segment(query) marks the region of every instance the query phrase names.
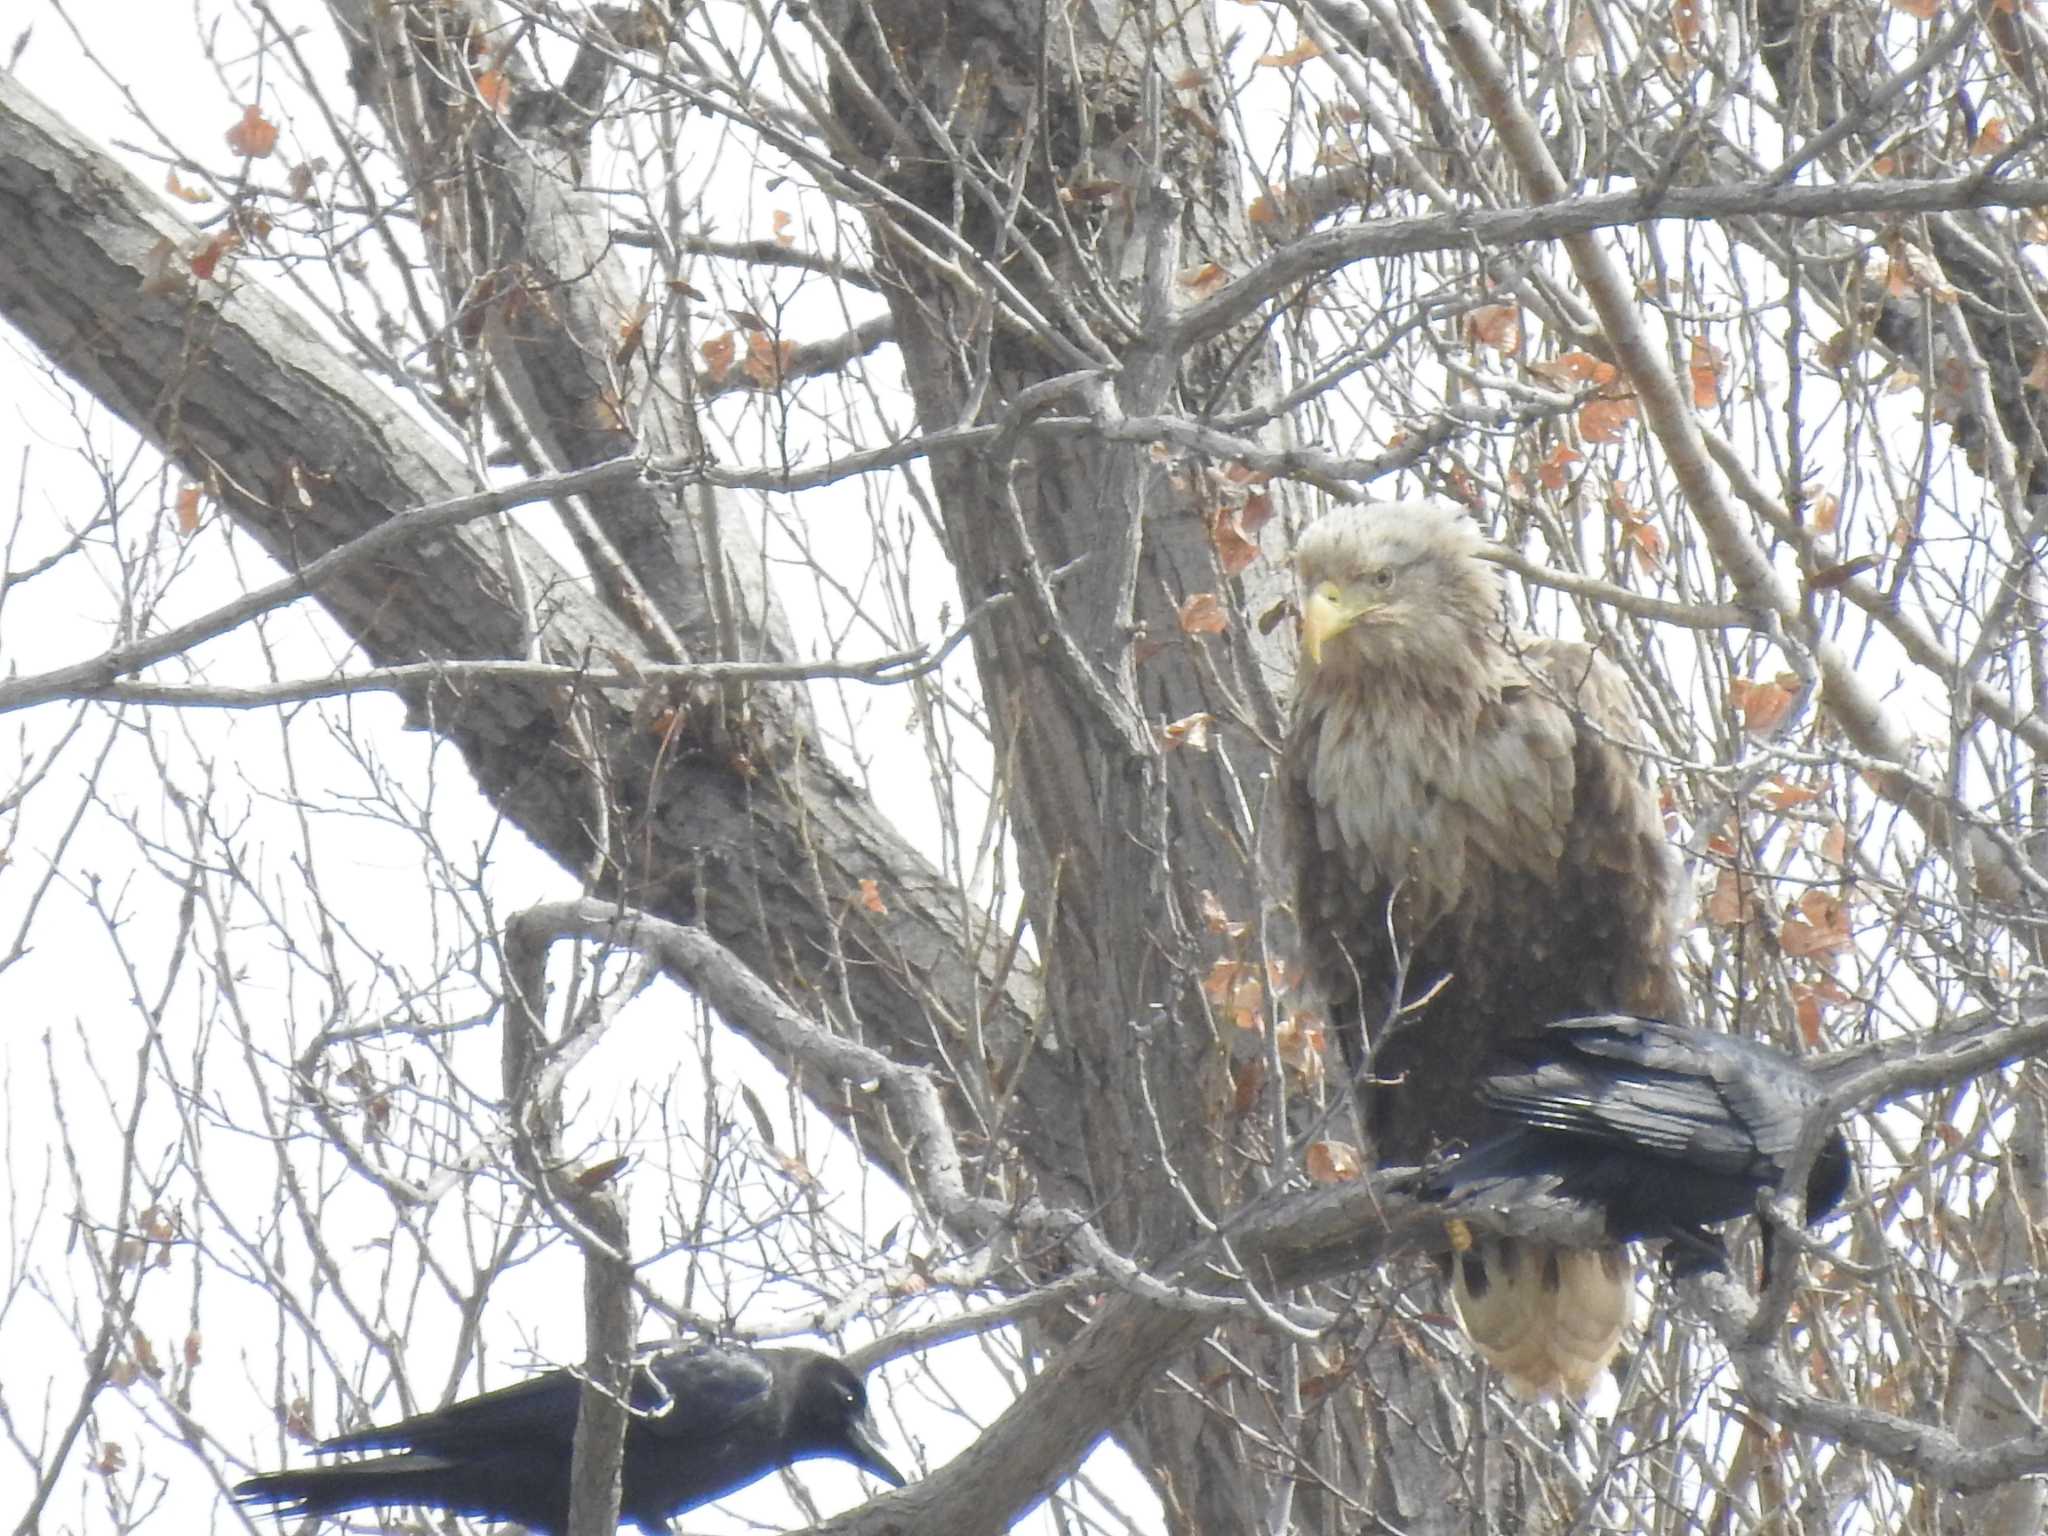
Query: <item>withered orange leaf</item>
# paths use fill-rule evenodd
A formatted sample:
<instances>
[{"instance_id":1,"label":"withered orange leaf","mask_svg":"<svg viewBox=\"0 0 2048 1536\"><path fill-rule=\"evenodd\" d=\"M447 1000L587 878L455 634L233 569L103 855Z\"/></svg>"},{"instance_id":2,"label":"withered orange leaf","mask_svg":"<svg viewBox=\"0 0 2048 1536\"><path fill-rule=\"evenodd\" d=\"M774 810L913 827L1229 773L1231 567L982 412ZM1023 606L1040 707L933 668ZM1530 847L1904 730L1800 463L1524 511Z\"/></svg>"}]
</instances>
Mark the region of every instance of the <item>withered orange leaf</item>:
<instances>
[{"instance_id":1,"label":"withered orange leaf","mask_svg":"<svg viewBox=\"0 0 2048 1536\"><path fill-rule=\"evenodd\" d=\"M1498 304L1479 307L1467 315L1465 323L1466 338L1473 344L1488 347L1505 354L1517 352L1522 342L1522 319L1519 307L1513 304Z\"/></svg>"},{"instance_id":2,"label":"withered orange leaf","mask_svg":"<svg viewBox=\"0 0 2048 1536\"><path fill-rule=\"evenodd\" d=\"M1592 400L1579 411L1578 423L1585 441L1596 443L1611 443L1620 441L1628 425L1638 414L1637 402L1633 398L1607 399Z\"/></svg>"},{"instance_id":3,"label":"withered orange leaf","mask_svg":"<svg viewBox=\"0 0 2048 1536\"><path fill-rule=\"evenodd\" d=\"M229 148L238 155L250 158L263 158L273 154L279 134L276 126L266 119L259 108L253 104L245 107L240 121L228 130L225 136Z\"/></svg>"},{"instance_id":4,"label":"withered orange leaf","mask_svg":"<svg viewBox=\"0 0 2048 1536\"><path fill-rule=\"evenodd\" d=\"M1694 404L1697 408L1706 409L1719 403L1726 366L1725 353L1701 337L1692 337L1688 369Z\"/></svg>"},{"instance_id":5,"label":"withered orange leaf","mask_svg":"<svg viewBox=\"0 0 2048 1536\"><path fill-rule=\"evenodd\" d=\"M1178 610L1178 621L1183 632L1191 635L1224 633L1228 627L1228 614L1214 592L1203 592L1191 595L1180 604Z\"/></svg>"},{"instance_id":6,"label":"withered orange leaf","mask_svg":"<svg viewBox=\"0 0 2048 1536\"><path fill-rule=\"evenodd\" d=\"M1307 1148L1305 1163L1307 1171L1312 1180L1325 1183L1345 1182L1356 1178L1360 1172L1361 1160L1357 1148L1348 1143L1333 1141L1317 1141Z\"/></svg>"},{"instance_id":7,"label":"withered orange leaf","mask_svg":"<svg viewBox=\"0 0 2048 1536\"><path fill-rule=\"evenodd\" d=\"M1304 36L1292 47L1281 53L1261 56L1256 62L1259 67L1283 68L1296 66L1321 55L1324 49L1313 38Z\"/></svg>"},{"instance_id":8,"label":"withered orange leaf","mask_svg":"<svg viewBox=\"0 0 2048 1536\"><path fill-rule=\"evenodd\" d=\"M476 78L477 95L494 114L503 114L509 105L511 90L509 78L502 70L488 69L479 73Z\"/></svg>"},{"instance_id":9,"label":"withered orange leaf","mask_svg":"<svg viewBox=\"0 0 2048 1536\"><path fill-rule=\"evenodd\" d=\"M1249 930L1249 923L1242 920L1232 920L1221 901L1213 891L1205 888L1199 893L1198 904L1206 929L1212 934L1234 938L1241 937Z\"/></svg>"}]
</instances>

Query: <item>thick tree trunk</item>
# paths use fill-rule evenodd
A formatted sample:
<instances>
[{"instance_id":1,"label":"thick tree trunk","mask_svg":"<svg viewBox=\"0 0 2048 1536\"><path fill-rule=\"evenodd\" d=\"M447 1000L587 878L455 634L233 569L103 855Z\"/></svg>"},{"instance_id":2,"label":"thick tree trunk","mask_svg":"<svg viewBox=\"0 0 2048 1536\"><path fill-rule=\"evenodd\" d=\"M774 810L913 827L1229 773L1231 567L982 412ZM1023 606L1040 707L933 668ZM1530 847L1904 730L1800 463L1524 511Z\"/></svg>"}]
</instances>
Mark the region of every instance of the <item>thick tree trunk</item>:
<instances>
[{"instance_id":1,"label":"thick tree trunk","mask_svg":"<svg viewBox=\"0 0 2048 1536\"><path fill-rule=\"evenodd\" d=\"M950 551L970 596L1060 575L1042 603L1013 602L977 637L977 659L1010 781L1028 903L1043 949L1050 1045L1079 1089L1091 1200L1118 1246L1142 1260L1171 1252L1256 1190L1265 1106L1233 1103L1233 1087L1261 1047L1205 982L1218 962L1266 953L1217 932L1205 910L1273 934L1275 958L1288 957L1284 923L1267 924L1265 779L1291 659L1258 618L1291 595L1282 542L1237 576L1221 570L1204 498L1212 463L1162 463L1146 444L1020 440L1010 452L938 455L931 468ZM1153 344L1202 265L1243 266L1252 247L1236 155L1213 126L1227 110L1212 11L1173 4L1055 7L999 1L834 3L817 7L821 28L841 40L837 127L890 194L870 217L909 379L925 429L1011 418L1055 388L1062 410L1110 421L1171 411L1202 419L1247 408L1273 389L1269 352L1257 332L1235 332L1186 355ZM1435 1380L1386 1370L1363 1401L1341 1390L1318 1412L1303 1411L1292 1343L1228 1328L1171 1364L1177 1387L1143 1395L1122 1436L1180 1532L1349 1528L1360 1500L1408 1530L1464 1521L1430 1437L1365 1430L1356 1409L1387 1411L1380 1426L1434 1419ZM1326 1428L1338 1440L1369 1438L1373 1456L1316 1456L1314 1477L1292 1463ZM930 254L962 247L1003 283L963 287ZM1210 751L1171 750L1167 725L1203 714L1217 721ZM1216 593L1229 627L1213 637L1182 623L1183 604Z\"/></svg>"}]
</instances>

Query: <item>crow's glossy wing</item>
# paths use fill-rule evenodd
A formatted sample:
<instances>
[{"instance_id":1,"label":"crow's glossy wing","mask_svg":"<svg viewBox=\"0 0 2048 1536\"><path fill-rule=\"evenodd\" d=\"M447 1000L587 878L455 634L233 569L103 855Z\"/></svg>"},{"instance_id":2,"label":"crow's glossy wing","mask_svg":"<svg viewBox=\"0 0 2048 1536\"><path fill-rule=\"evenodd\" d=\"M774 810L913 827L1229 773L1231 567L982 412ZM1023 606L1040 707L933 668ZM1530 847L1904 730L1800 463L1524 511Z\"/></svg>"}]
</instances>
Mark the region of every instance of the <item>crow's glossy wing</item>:
<instances>
[{"instance_id":1,"label":"crow's glossy wing","mask_svg":"<svg viewBox=\"0 0 2048 1536\"><path fill-rule=\"evenodd\" d=\"M731 1432L763 1407L776 1385L774 1373L763 1356L745 1351L706 1347L658 1355L645 1362L636 1373L631 1400L635 1409L647 1416L637 1421L643 1432L665 1442L707 1442Z\"/></svg>"},{"instance_id":2,"label":"crow's glossy wing","mask_svg":"<svg viewBox=\"0 0 2048 1536\"><path fill-rule=\"evenodd\" d=\"M1649 1152L1692 1165L1703 1172L1775 1183L1797 1141L1806 1111L1822 1095L1815 1080L1795 1059L1749 1041L1650 1020L1607 1016L1561 1022L1509 1050L1509 1068L1487 1079L1482 1092L1491 1108L1525 1126Z\"/></svg>"},{"instance_id":3,"label":"crow's glossy wing","mask_svg":"<svg viewBox=\"0 0 2048 1536\"><path fill-rule=\"evenodd\" d=\"M320 1451L395 1449L433 1452L453 1457L496 1452L512 1444L533 1454L570 1452L579 1408L581 1381L574 1372L559 1369L389 1425L370 1428L322 1442ZM630 1394L631 1405L643 1416L635 1425L663 1439L688 1440L722 1434L762 1400L774 1386L772 1374L759 1357L743 1351L704 1347L651 1356L637 1363Z\"/></svg>"},{"instance_id":4,"label":"crow's glossy wing","mask_svg":"<svg viewBox=\"0 0 2048 1536\"><path fill-rule=\"evenodd\" d=\"M387 1449L431 1451L456 1456L467 1452L495 1450L513 1439L534 1449L557 1448L566 1451L573 1439L580 1384L570 1371L557 1369L508 1386L385 1426L378 1426L326 1440L317 1448L324 1452Z\"/></svg>"}]
</instances>

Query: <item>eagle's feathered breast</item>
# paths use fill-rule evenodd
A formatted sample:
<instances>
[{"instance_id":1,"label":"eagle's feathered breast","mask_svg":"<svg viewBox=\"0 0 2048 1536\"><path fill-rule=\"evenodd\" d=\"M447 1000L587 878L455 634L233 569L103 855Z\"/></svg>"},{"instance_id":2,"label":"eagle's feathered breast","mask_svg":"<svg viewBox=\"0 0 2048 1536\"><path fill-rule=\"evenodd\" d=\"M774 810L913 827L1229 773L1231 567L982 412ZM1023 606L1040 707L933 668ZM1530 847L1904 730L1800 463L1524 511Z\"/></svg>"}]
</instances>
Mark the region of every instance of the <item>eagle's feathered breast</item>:
<instances>
[{"instance_id":1,"label":"eagle's feathered breast","mask_svg":"<svg viewBox=\"0 0 2048 1536\"><path fill-rule=\"evenodd\" d=\"M1328 700L1312 730L1313 749L1305 787L1315 815L1317 846L1339 859L1359 897L1385 887L1399 887L1408 929L1426 928L1467 900L1476 874L1504 868L1537 879L1554 879L1563 855L1574 790L1573 731L1563 711L1528 700L1525 684L1510 684L1473 709L1471 701L1421 699L1398 679L1385 678L1373 689Z\"/></svg>"}]
</instances>

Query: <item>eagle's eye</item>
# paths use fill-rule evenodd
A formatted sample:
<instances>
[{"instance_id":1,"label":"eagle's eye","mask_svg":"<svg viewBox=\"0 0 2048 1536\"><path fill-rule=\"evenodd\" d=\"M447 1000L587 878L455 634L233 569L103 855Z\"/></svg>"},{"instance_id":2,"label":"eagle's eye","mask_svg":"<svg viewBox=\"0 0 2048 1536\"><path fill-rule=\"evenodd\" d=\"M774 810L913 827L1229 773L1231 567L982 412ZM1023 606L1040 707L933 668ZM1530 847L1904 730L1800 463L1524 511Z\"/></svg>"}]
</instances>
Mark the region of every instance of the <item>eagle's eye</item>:
<instances>
[{"instance_id":1,"label":"eagle's eye","mask_svg":"<svg viewBox=\"0 0 2048 1536\"><path fill-rule=\"evenodd\" d=\"M1385 591L1391 588L1394 582L1395 574L1391 567L1380 567L1368 573L1367 579L1372 588L1379 591Z\"/></svg>"}]
</instances>

